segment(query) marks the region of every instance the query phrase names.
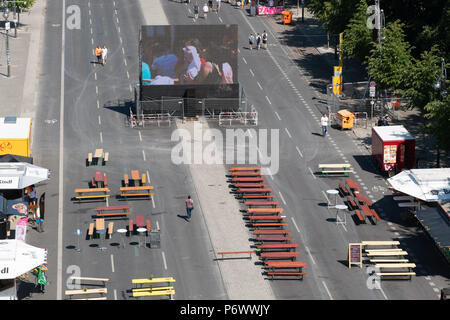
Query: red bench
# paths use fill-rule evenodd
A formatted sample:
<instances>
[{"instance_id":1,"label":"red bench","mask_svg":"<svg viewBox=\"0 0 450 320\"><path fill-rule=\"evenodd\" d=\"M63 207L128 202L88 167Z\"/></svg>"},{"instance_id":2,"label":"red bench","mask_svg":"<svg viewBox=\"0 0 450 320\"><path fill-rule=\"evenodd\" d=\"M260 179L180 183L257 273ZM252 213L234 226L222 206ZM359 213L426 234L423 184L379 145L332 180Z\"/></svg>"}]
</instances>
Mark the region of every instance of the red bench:
<instances>
[{"instance_id":1,"label":"red bench","mask_svg":"<svg viewBox=\"0 0 450 320\"><path fill-rule=\"evenodd\" d=\"M299 269L299 273L300 272L304 271L302 269L307 266L306 263L299 261L275 261L271 262L264 262L267 268L272 269L270 270L274 271L274 269L290 269L292 268Z\"/></svg>"},{"instance_id":2,"label":"red bench","mask_svg":"<svg viewBox=\"0 0 450 320\"><path fill-rule=\"evenodd\" d=\"M272 195L267 195L267 194L265 195L243 195L242 198L245 199L262 199L273 198L276 196Z\"/></svg>"},{"instance_id":3,"label":"red bench","mask_svg":"<svg viewBox=\"0 0 450 320\"><path fill-rule=\"evenodd\" d=\"M246 209L246 213L249 214L261 214L265 213L272 214L279 214L283 212L283 208L248 208L250 209Z\"/></svg>"},{"instance_id":4,"label":"red bench","mask_svg":"<svg viewBox=\"0 0 450 320\"><path fill-rule=\"evenodd\" d=\"M269 193L273 191L271 188L241 188L236 190L237 193Z\"/></svg>"},{"instance_id":5,"label":"red bench","mask_svg":"<svg viewBox=\"0 0 450 320\"><path fill-rule=\"evenodd\" d=\"M272 259L290 259L295 260L295 258L299 256L299 252L265 252L260 254L260 258L263 260Z\"/></svg>"},{"instance_id":6,"label":"red bench","mask_svg":"<svg viewBox=\"0 0 450 320\"><path fill-rule=\"evenodd\" d=\"M260 171L261 169L261 167L257 166L253 167L232 167L228 170L233 172L240 171Z\"/></svg>"},{"instance_id":7,"label":"red bench","mask_svg":"<svg viewBox=\"0 0 450 320\"><path fill-rule=\"evenodd\" d=\"M129 221L128 227L128 231L130 236L133 234L134 226L133 220L131 218Z\"/></svg>"},{"instance_id":8,"label":"red bench","mask_svg":"<svg viewBox=\"0 0 450 320\"><path fill-rule=\"evenodd\" d=\"M275 207L279 205L279 202L277 201L246 201L245 200L244 205L251 207L252 206L270 206Z\"/></svg>"},{"instance_id":9,"label":"red bench","mask_svg":"<svg viewBox=\"0 0 450 320\"><path fill-rule=\"evenodd\" d=\"M245 177L243 178L232 178L231 182L261 182L265 180L265 178L264 177L254 178L250 177L246 178Z\"/></svg>"},{"instance_id":10,"label":"red bench","mask_svg":"<svg viewBox=\"0 0 450 320\"><path fill-rule=\"evenodd\" d=\"M350 194L344 184L340 183L339 182L339 187L343 196L346 196Z\"/></svg>"},{"instance_id":11,"label":"red bench","mask_svg":"<svg viewBox=\"0 0 450 320\"><path fill-rule=\"evenodd\" d=\"M345 181L346 185L350 188L348 189L352 190L354 189L360 192L361 194L361 190L359 186L359 185L350 178L346 178Z\"/></svg>"},{"instance_id":12,"label":"red bench","mask_svg":"<svg viewBox=\"0 0 450 320\"><path fill-rule=\"evenodd\" d=\"M266 187L269 185L260 183L251 184L247 183L237 183L239 184L234 184L234 187L237 188L261 188Z\"/></svg>"},{"instance_id":13,"label":"red bench","mask_svg":"<svg viewBox=\"0 0 450 320\"><path fill-rule=\"evenodd\" d=\"M289 224L287 223L254 223L253 222L252 227L281 227L286 226Z\"/></svg>"},{"instance_id":14,"label":"red bench","mask_svg":"<svg viewBox=\"0 0 450 320\"><path fill-rule=\"evenodd\" d=\"M351 206L352 210L354 208L358 208L358 207L356 203L351 195L348 195L347 198L347 200Z\"/></svg>"},{"instance_id":15,"label":"red bench","mask_svg":"<svg viewBox=\"0 0 450 320\"><path fill-rule=\"evenodd\" d=\"M373 215L373 217L377 218L375 219L377 220L381 220L379 216L374 209L371 209L371 211ZM374 222L376 223L375 220Z\"/></svg>"},{"instance_id":16,"label":"red bench","mask_svg":"<svg viewBox=\"0 0 450 320\"><path fill-rule=\"evenodd\" d=\"M125 206L114 206L98 207L95 209L97 212L96 216L114 216L127 215L131 214L131 212L127 212L131 207L127 205L123 205ZM123 212L110 212L104 213L104 211L115 211L118 210L123 210Z\"/></svg>"},{"instance_id":17,"label":"red bench","mask_svg":"<svg viewBox=\"0 0 450 320\"><path fill-rule=\"evenodd\" d=\"M251 221L268 220L278 220L278 221L286 219L285 218L285 216L250 216L247 218Z\"/></svg>"},{"instance_id":18,"label":"red bench","mask_svg":"<svg viewBox=\"0 0 450 320\"><path fill-rule=\"evenodd\" d=\"M146 226L147 232L150 232L151 230L151 222L148 218L146 221Z\"/></svg>"},{"instance_id":19,"label":"red bench","mask_svg":"<svg viewBox=\"0 0 450 320\"><path fill-rule=\"evenodd\" d=\"M271 242L282 241L289 242L287 241L292 241L295 239L292 237L280 237L270 236L266 236L264 237L258 237L255 239L259 242L266 242L264 241Z\"/></svg>"},{"instance_id":20,"label":"red bench","mask_svg":"<svg viewBox=\"0 0 450 320\"><path fill-rule=\"evenodd\" d=\"M261 173L259 172L231 172L231 176L234 177L260 177L261 175Z\"/></svg>"},{"instance_id":21,"label":"red bench","mask_svg":"<svg viewBox=\"0 0 450 320\"><path fill-rule=\"evenodd\" d=\"M356 209L355 212L358 218L361 222L365 222L365 219L362 215L358 209Z\"/></svg>"},{"instance_id":22,"label":"red bench","mask_svg":"<svg viewBox=\"0 0 450 320\"><path fill-rule=\"evenodd\" d=\"M98 186L96 184L93 177L91 177L91 186L95 188Z\"/></svg>"},{"instance_id":23,"label":"red bench","mask_svg":"<svg viewBox=\"0 0 450 320\"><path fill-rule=\"evenodd\" d=\"M254 235L285 235L290 233L291 231L292 230L278 229L271 229L269 230L265 229L263 230L255 230L253 231Z\"/></svg>"},{"instance_id":24,"label":"red bench","mask_svg":"<svg viewBox=\"0 0 450 320\"><path fill-rule=\"evenodd\" d=\"M266 250L271 249L269 250L278 249L285 249L290 250L299 247L299 244L259 244L258 246L257 244L257 249L262 250Z\"/></svg>"}]
</instances>

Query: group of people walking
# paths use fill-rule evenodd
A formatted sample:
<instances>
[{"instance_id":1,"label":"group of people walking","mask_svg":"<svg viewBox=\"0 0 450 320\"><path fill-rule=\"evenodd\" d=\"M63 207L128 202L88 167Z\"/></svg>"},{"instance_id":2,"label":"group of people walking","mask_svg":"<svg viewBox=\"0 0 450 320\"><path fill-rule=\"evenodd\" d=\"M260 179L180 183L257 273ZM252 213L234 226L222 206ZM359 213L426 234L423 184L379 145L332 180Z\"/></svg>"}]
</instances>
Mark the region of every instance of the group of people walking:
<instances>
[{"instance_id":1,"label":"group of people walking","mask_svg":"<svg viewBox=\"0 0 450 320\"><path fill-rule=\"evenodd\" d=\"M262 47L262 48L267 49L267 41L268 37L266 32L265 29L261 36L258 32L256 35L256 37L251 33L249 36L249 49L252 50L254 45L257 50L258 50Z\"/></svg>"},{"instance_id":2,"label":"group of people walking","mask_svg":"<svg viewBox=\"0 0 450 320\"><path fill-rule=\"evenodd\" d=\"M98 60L97 59L98 64L104 65L106 61L108 50L104 44L103 48L102 49L99 44L95 50L95 54Z\"/></svg>"},{"instance_id":3,"label":"group of people walking","mask_svg":"<svg viewBox=\"0 0 450 320\"><path fill-rule=\"evenodd\" d=\"M207 14L213 10L213 1L217 2L216 3L216 10L218 14L220 11L221 4L221 0L208 0L208 2L205 2L202 8L203 15L204 19L207 19ZM197 20L199 16L199 5L197 1L194 5L193 10L194 8L194 19Z\"/></svg>"}]
</instances>

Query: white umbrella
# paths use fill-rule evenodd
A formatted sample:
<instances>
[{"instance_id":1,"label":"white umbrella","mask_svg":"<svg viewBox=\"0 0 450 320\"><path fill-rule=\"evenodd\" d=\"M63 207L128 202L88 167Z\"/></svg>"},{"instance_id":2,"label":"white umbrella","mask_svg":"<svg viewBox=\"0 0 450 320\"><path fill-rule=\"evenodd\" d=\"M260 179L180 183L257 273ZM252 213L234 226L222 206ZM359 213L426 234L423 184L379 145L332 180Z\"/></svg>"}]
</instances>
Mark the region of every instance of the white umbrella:
<instances>
[{"instance_id":1,"label":"white umbrella","mask_svg":"<svg viewBox=\"0 0 450 320\"><path fill-rule=\"evenodd\" d=\"M22 241L18 240L0 240L0 279L14 279L26 273L43 264L47 264L47 250L29 245Z\"/></svg>"},{"instance_id":2,"label":"white umbrella","mask_svg":"<svg viewBox=\"0 0 450 320\"><path fill-rule=\"evenodd\" d=\"M49 169L42 168L28 163L22 162L13 162L11 163L0 163L0 189L23 189L31 185L36 184L42 181L49 179L50 173Z\"/></svg>"}]
</instances>

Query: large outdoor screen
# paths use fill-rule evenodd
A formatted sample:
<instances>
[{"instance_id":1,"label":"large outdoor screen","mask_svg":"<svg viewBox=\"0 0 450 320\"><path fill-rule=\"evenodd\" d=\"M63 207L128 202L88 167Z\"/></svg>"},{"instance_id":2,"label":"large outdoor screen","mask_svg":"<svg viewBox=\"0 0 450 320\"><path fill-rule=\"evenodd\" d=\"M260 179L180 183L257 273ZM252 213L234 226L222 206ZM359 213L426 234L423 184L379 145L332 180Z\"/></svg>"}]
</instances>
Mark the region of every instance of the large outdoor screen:
<instances>
[{"instance_id":1,"label":"large outdoor screen","mask_svg":"<svg viewBox=\"0 0 450 320\"><path fill-rule=\"evenodd\" d=\"M237 63L237 46L238 42L237 35L238 25L161 25L159 26L143 26L141 36L141 82L143 86L162 85L213 85L238 84Z\"/></svg>"}]
</instances>

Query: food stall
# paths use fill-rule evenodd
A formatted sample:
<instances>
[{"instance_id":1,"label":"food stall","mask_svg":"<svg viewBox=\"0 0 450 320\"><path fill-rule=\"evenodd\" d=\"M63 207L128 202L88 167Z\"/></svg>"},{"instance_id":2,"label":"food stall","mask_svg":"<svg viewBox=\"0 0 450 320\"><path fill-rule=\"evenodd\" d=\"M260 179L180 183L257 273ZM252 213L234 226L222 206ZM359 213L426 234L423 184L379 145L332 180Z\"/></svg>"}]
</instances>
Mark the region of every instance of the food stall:
<instances>
[{"instance_id":1,"label":"food stall","mask_svg":"<svg viewBox=\"0 0 450 320\"><path fill-rule=\"evenodd\" d=\"M386 172L391 176L397 172L399 172L404 169L409 169L413 168L415 161L415 138L405 129L403 125L397 125L395 126L376 126L372 128L372 155L376 161L380 170Z\"/></svg>"},{"instance_id":2,"label":"food stall","mask_svg":"<svg viewBox=\"0 0 450 320\"><path fill-rule=\"evenodd\" d=\"M354 118L354 114L347 110L339 110L337 113L338 123L341 129L351 129L353 128Z\"/></svg>"},{"instance_id":3,"label":"food stall","mask_svg":"<svg viewBox=\"0 0 450 320\"><path fill-rule=\"evenodd\" d=\"M0 117L0 155L9 154L21 156L26 157L30 157L31 153L31 145L30 141L31 133L31 118L4 117Z\"/></svg>"}]
</instances>

